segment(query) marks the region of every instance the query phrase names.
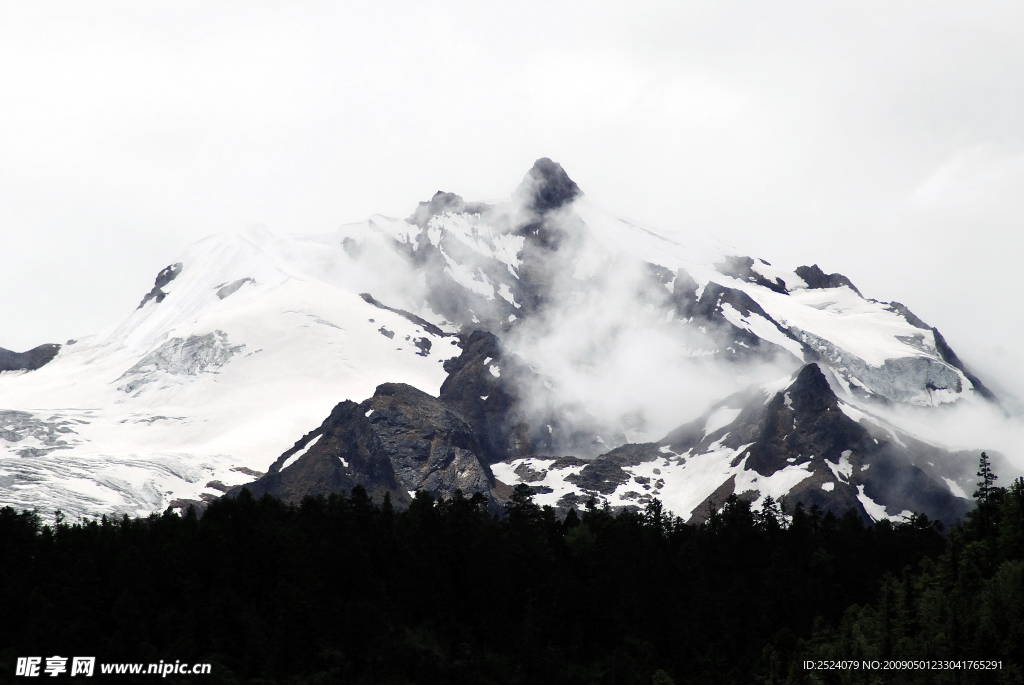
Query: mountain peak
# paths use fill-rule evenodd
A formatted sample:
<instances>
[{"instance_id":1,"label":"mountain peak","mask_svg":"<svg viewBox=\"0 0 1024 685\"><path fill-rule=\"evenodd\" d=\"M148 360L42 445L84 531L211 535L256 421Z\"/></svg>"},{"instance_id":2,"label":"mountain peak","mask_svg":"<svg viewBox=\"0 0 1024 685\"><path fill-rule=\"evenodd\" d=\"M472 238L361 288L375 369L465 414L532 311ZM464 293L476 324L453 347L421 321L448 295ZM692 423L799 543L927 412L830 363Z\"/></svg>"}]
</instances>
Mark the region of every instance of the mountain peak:
<instances>
[{"instance_id":1,"label":"mountain peak","mask_svg":"<svg viewBox=\"0 0 1024 685\"><path fill-rule=\"evenodd\" d=\"M787 392L791 399L792 407L796 412L818 412L838 408L838 401L826 378L818 364L812 363L804 366L797 375Z\"/></svg>"},{"instance_id":2,"label":"mountain peak","mask_svg":"<svg viewBox=\"0 0 1024 685\"><path fill-rule=\"evenodd\" d=\"M541 213L559 208L575 199L581 192L577 184L570 178L561 165L545 157L537 160L529 171L516 191L516 195L522 197L527 205L536 212Z\"/></svg>"}]
</instances>

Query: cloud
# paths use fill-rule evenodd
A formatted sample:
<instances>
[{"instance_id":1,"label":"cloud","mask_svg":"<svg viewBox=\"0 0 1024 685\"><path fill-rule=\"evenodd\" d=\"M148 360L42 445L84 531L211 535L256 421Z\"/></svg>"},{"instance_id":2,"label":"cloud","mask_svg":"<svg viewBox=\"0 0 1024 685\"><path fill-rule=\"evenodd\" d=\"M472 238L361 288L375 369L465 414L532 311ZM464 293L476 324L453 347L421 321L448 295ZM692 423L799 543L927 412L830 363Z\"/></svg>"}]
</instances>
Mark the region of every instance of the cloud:
<instances>
[{"instance_id":1,"label":"cloud","mask_svg":"<svg viewBox=\"0 0 1024 685\"><path fill-rule=\"evenodd\" d=\"M962 215L984 211L992 205L1010 198L1019 198L1024 190L1024 154L1014 154L996 149L989 145L975 145L957 151L929 175L920 186L911 193L909 200L911 206L917 211L941 213L953 212Z\"/></svg>"}]
</instances>

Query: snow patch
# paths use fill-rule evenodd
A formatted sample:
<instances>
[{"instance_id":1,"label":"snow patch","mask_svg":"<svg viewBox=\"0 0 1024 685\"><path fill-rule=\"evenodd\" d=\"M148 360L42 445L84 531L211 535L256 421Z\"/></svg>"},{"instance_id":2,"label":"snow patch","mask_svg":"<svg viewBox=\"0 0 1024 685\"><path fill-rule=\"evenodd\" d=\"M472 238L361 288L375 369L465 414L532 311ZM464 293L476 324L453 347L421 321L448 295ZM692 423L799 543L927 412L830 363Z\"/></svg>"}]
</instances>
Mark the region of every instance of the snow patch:
<instances>
[{"instance_id":1,"label":"snow patch","mask_svg":"<svg viewBox=\"0 0 1024 685\"><path fill-rule=\"evenodd\" d=\"M725 406L719 408L709 416L705 425L704 430L705 435L710 435L721 428L731 424L739 415L742 409L737 409Z\"/></svg>"},{"instance_id":2,"label":"snow patch","mask_svg":"<svg viewBox=\"0 0 1024 685\"><path fill-rule=\"evenodd\" d=\"M293 464L311 448L320 438L322 434L318 434L312 439L302 448L287 459L278 471L281 471Z\"/></svg>"},{"instance_id":3,"label":"snow patch","mask_svg":"<svg viewBox=\"0 0 1024 685\"><path fill-rule=\"evenodd\" d=\"M951 493L958 497L966 499L971 499L968 495L958 483L952 479L943 477L943 480L947 485Z\"/></svg>"},{"instance_id":4,"label":"snow patch","mask_svg":"<svg viewBox=\"0 0 1024 685\"><path fill-rule=\"evenodd\" d=\"M885 507L877 503L864 493L865 485L857 485L858 491L857 497L867 513L872 520L877 521L888 518Z\"/></svg>"}]
</instances>

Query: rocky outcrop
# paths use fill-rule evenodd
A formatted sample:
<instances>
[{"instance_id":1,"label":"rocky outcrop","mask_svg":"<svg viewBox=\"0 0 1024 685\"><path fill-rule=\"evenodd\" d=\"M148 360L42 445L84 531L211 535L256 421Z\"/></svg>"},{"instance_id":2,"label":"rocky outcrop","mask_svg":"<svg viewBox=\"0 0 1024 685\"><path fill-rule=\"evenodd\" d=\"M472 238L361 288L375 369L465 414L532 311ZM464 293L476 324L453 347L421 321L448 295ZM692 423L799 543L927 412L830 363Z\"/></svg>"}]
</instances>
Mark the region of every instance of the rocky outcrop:
<instances>
[{"instance_id":1,"label":"rocky outcrop","mask_svg":"<svg viewBox=\"0 0 1024 685\"><path fill-rule=\"evenodd\" d=\"M493 334L483 331L475 331L464 341L462 355L444 362L448 376L440 390L439 399L466 418L478 438L486 459L489 464L532 452L529 427L521 411L519 392L512 379L524 371L514 359L507 359L502 346Z\"/></svg>"},{"instance_id":2,"label":"rocky outcrop","mask_svg":"<svg viewBox=\"0 0 1024 685\"><path fill-rule=\"evenodd\" d=\"M548 158L539 158L535 163L513 195L520 198L527 207L540 214L560 208L574 200L581 192L577 184L570 178L561 165Z\"/></svg>"},{"instance_id":3,"label":"rocky outcrop","mask_svg":"<svg viewBox=\"0 0 1024 685\"><path fill-rule=\"evenodd\" d=\"M394 313L399 315L422 328L429 333L438 337L457 337L452 333L448 333L444 331L437 326L405 310L397 308L390 307L378 301L370 293L361 293L360 296L364 301L380 309ZM430 346L428 340L427 349Z\"/></svg>"},{"instance_id":4,"label":"rocky outcrop","mask_svg":"<svg viewBox=\"0 0 1024 685\"><path fill-rule=\"evenodd\" d=\"M157 303L162 302L168 294L162 289L179 275L183 267L182 263L178 262L162 269L156 278L153 289L145 295L138 307L140 309L153 299Z\"/></svg>"},{"instance_id":5,"label":"rocky outcrop","mask_svg":"<svg viewBox=\"0 0 1024 685\"><path fill-rule=\"evenodd\" d=\"M740 256L727 256L725 262L715 265L717 270L724 275L760 285L781 294L788 294L785 282L780 278L776 277L775 281L770 281L764 276L753 269L754 263L753 258Z\"/></svg>"},{"instance_id":6,"label":"rocky outcrop","mask_svg":"<svg viewBox=\"0 0 1024 685\"><path fill-rule=\"evenodd\" d=\"M292 448L282 454L270 468L267 474L244 486L235 486L225 496L234 497L245 487L256 497L268 494L288 502L296 503L306 496L350 491L357 485L362 486L375 501L381 502L386 492L397 506L407 505L411 500L407 489L400 484L381 438L371 426L363 406L350 401L345 401L337 405L320 427L303 436Z\"/></svg>"},{"instance_id":7,"label":"rocky outcrop","mask_svg":"<svg viewBox=\"0 0 1024 685\"><path fill-rule=\"evenodd\" d=\"M590 457L607 450L607 446L596 438L600 430L591 416L581 406L558 403L550 390L553 386L515 355L507 354L497 337L487 331L475 331L463 341L463 354L446 362L445 369L449 374L441 388L439 398L467 419L478 437L488 464L531 454L569 454Z\"/></svg>"},{"instance_id":8,"label":"rocky outcrop","mask_svg":"<svg viewBox=\"0 0 1024 685\"><path fill-rule=\"evenodd\" d=\"M62 348L60 344L44 344L27 351L18 353L0 347L0 372L7 371L32 371L40 368L54 359Z\"/></svg>"},{"instance_id":9,"label":"rocky outcrop","mask_svg":"<svg viewBox=\"0 0 1024 685\"><path fill-rule=\"evenodd\" d=\"M817 264L809 266L800 266L795 269L796 275L803 279L809 289L815 289L836 288L845 286L848 287L859 295L861 294L848 278L839 273L825 274Z\"/></svg>"},{"instance_id":10,"label":"rocky outcrop","mask_svg":"<svg viewBox=\"0 0 1024 685\"><path fill-rule=\"evenodd\" d=\"M971 483L970 464L976 463L976 454L953 454L898 432L841 403L818 364L805 365L784 390L767 394L757 389L738 394L712 407L705 415L674 430L656 443L626 444L590 460L535 456L507 460L493 468L512 484L525 483L562 513L595 499L598 504L638 509L656 497L691 523L701 523L731 495L756 504L763 496L784 497L788 512L798 504L841 515L852 509L867 521L903 517L918 511L949 525L974 506L963 494L961 484ZM703 491L700 501L692 498Z\"/></svg>"},{"instance_id":11,"label":"rocky outcrop","mask_svg":"<svg viewBox=\"0 0 1024 685\"><path fill-rule=\"evenodd\" d=\"M356 485L362 485L378 502L387 492L396 506L407 506L416 490L424 490L437 497L452 497L457 490L467 495L484 494L496 512L507 497L491 473L474 430L463 416L436 398L406 384L387 383L379 386L372 397L359 404L348 401L339 404L321 427L309 433L278 458L265 475L247 486L254 495L268 493L289 501L298 501L304 496L351 490ZM233 495L241 490L239 486L228 494Z\"/></svg>"},{"instance_id":12,"label":"rocky outcrop","mask_svg":"<svg viewBox=\"0 0 1024 685\"><path fill-rule=\"evenodd\" d=\"M786 350L775 344L765 340L751 331L736 325L725 316L724 307L728 306L742 317L758 316L776 328L782 336L793 338L792 332L781 326L758 304L745 292L710 281L705 287L699 299L686 312L696 321L704 324L706 329L720 351L720 356L729 359L748 359L754 356L766 358L789 354Z\"/></svg>"},{"instance_id":13,"label":"rocky outcrop","mask_svg":"<svg viewBox=\"0 0 1024 685\"><path fill-rule=\"evenodd\" d=\"M451 497L457 489L468 495L479 493L489 496L494 485L494 478L487 464L477 436L469 422L461 415L443 402L409 385L388 383L378 387L373 397L361 404L360 408L368 419L371 429L380 441L401 487L408 491L426 490L437 496Z\"/></svg>"},{"instance_id":14,"label":"rocky outcrop","mask_svg":"<svg viewBox=\"0 0 1024 685\"><path fill-rule=\"evenodd\" d=\"M455 214L465 213L476 214L488 211L492 206L482 202L468 203L460 196L456 194L438 190L430 201L419 203L414 213L406 220L410 223L414 224L423 229L427 228L429 222L433 217L441 215L447 212Z\"/></svg>"},{"instance_id":15,"label":"rocky outcrop","mask_svg":"<svg viewBox=\"0 0 1024 685\"><path fill-rule=\"evenodd\" d=\"M237 292L240 288L248 283L254 283L253 278L245 277L217 287L216 296L222 300Z\"/></svg>"},{"instance_id":16,"label":"rocky outcrop","mask_svg":"<svg viewBox=\"0 0 1024 685\"><path fill-rule=\"evenodd\" d=\"M950 523L967 511L972 503L954 495L912 463L905 449L890 434L878 439L864 426L847 415L818 365L810 364L801 369L788 389L777 393L758 411L746 411L725 429L727 435L721 443L738 448L751 444L737 459L745 459L745 467L767 477L790 466L804 467L811 474L793 488L787 497L791 505L801 503L841 514L852 507L869 520L879 517L877 511L867 511L867 507L878 506L888 515L897 515L905 511L926 513L929 517Z\"/></svg>"}]
</instances>

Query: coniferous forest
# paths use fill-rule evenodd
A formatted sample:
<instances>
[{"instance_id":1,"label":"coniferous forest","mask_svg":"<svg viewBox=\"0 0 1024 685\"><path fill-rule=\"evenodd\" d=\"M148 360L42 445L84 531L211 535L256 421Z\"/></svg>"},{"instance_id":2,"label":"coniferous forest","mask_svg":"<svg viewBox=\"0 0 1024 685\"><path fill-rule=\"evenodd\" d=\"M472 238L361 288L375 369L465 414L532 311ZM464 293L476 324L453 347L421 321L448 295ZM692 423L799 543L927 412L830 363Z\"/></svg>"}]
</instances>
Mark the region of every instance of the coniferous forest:
<instances>
[{"instance_id":1,"label":"coniferous forest","mask_svg":"<svg viewBox=\"0 0 1024 685\"><path fill-rule=\"evenodd\" d=\"M853 512L840 517L798 507L790 512L768 498L758 511L735 496L698 527L669 516L655 500L643 512L612 512L592 505L559 519L551 508L534 505L527 485L518 487L503 517L488 513L483 497L440 499L420 491L406 511L372 502L364 491L306 499L298 506L243 494L213 502L200 518L193 510L135 519L43 522L37 513L0 509L0 681L28 682L13 676L17 656L86 653L104 661L184 661L212 663L210 676L168 676L164 682L308 683L701 683L1020 683L1024 675L1024 482L999 488L983 456L975 510L949 531L919 515L903 523L866 524ZM996 670L817 670L805 664L852 660L992 660L1002 662Z\"/></svg>"}]
</instances>

